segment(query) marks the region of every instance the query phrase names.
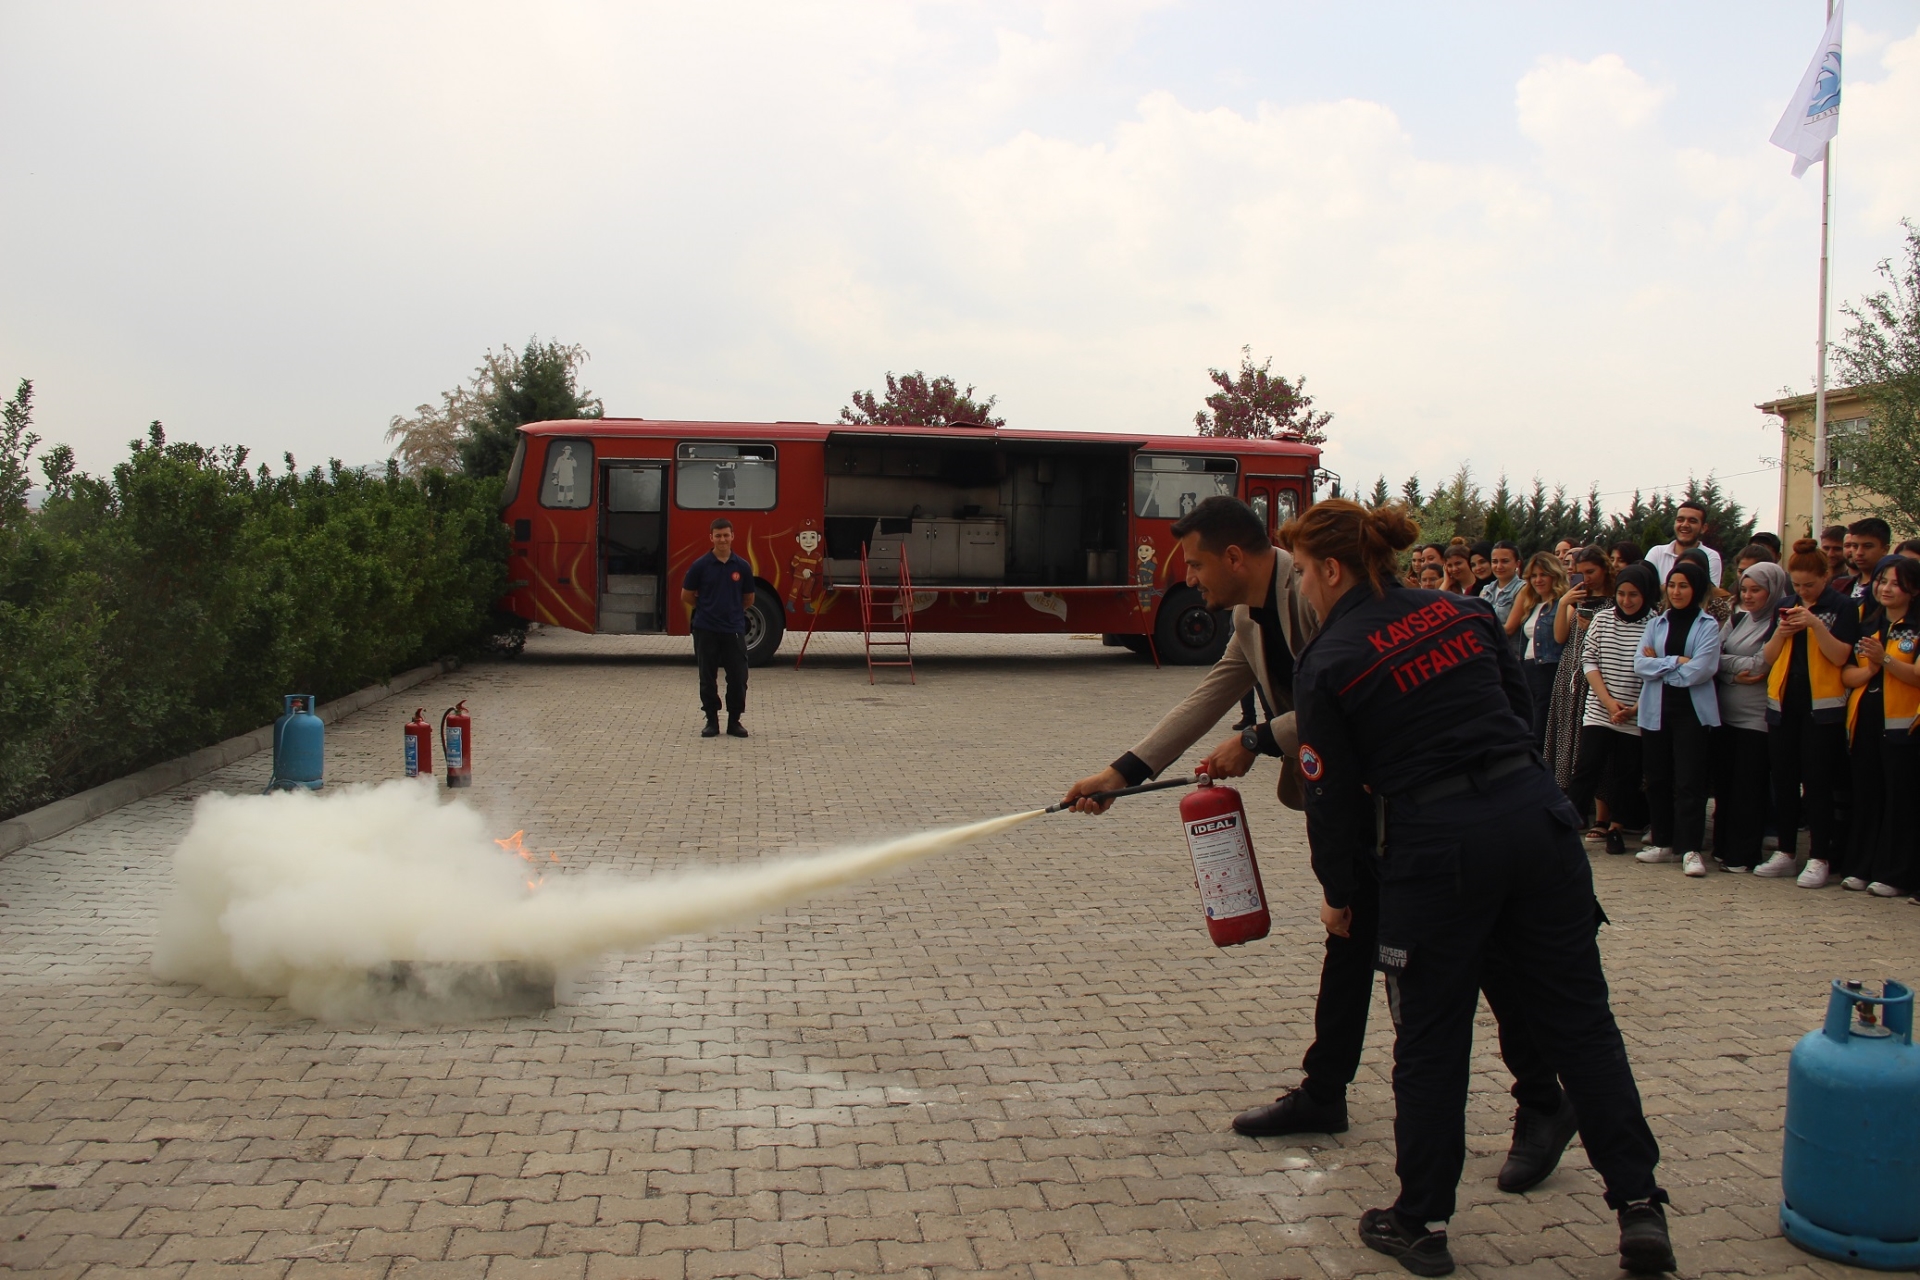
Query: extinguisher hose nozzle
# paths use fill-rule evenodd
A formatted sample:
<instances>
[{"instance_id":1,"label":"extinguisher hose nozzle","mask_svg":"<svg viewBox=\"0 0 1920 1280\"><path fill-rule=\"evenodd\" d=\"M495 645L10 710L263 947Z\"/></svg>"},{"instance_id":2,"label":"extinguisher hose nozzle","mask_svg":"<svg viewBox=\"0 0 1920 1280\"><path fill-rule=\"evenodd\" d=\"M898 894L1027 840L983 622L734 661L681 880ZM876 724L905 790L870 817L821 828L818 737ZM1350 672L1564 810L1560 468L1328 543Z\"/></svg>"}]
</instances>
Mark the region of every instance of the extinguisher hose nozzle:
<instances>
[{"instance_id":1,"label":"extinguisher hose nozzle","mask_svg":"<svg viewBox=\"0 0 1920 1280\"><path fill-rule=\"evenodd\" d=\"M1115 790L1090 793L1078 798L1104 802L1122 797L1177 787L1186 787L1196 785L1196 779L1187 776L1156 781ZM1062 801L1048 807L1041 812L1049 814L1066 810L1071 807L1068 802Z\"/></svg>"}]
</instances>

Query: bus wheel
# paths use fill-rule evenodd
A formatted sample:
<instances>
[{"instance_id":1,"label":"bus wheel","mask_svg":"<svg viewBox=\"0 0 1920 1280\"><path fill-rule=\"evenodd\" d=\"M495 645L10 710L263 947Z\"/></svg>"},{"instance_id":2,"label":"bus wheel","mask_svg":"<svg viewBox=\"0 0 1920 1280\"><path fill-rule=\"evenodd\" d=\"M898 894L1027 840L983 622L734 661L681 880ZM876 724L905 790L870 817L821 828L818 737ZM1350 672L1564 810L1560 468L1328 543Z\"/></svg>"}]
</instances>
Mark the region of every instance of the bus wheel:
<instances>
[{"instance_id":1,"label":"bus wheel","mask_svg":"<svg viewBox=\"0 0 1920 1280\"><path fill-rule=\"evenodd\" d=\"M1191 587L1182 586L1169 591L1163 601L1155 625L1154 642L1161 662L1174 665L1210 665L1220 657L1232 630L1227 614L1208 610L1199 592Z\"/></svg>"},{"instance_id":2,"label":"bus wheel","mask_svg":"<svg viewBox=\"0 0 1920 1280\"><path fill-rule=\"evenodd\" d=\"M1138 634L1120 633L1108 633L1102 636L1104 646L1110 647L1120 647L1138 656L1149 656L1148 636Z\"/></svg>"},{"instance_id":3,"label":"bus wheel","mask_svg":"<svg viewBox=\"0 0 1920 1280\"><path fill-rule=\"evenodd\" d=\"M755 580L755 601L746 611L746 642L749 667L758 667L770 664L783 640L785 627L780 598L764 581Z\"/></svg>"}]
</instances>

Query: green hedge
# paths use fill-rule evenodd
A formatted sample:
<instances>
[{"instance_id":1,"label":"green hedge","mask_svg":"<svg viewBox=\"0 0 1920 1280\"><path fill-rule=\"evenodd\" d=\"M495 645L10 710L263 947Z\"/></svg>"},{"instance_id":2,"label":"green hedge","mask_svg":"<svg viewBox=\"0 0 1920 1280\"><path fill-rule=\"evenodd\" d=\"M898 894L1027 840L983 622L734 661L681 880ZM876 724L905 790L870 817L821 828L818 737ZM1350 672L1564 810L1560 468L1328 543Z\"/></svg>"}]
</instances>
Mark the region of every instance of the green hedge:
<instances>
[{"instance_id":1,"label":"green hedge","mask_svg":"<svg viewBox=\"0 0 1920 1280\"><path fill-rule=\"evenodd\" d=\"M431 659L481 648L503 629L491 606L505 585L506 532L496 513L500 480L441 474L369 476L334 463L328 471L248 471L245 450L166 443L158 424L108 478L48 470L53 491L39 512L0 524L0 818L271 722L285 692L311 693L324 702Z\"/></svg>"}]
</instances>

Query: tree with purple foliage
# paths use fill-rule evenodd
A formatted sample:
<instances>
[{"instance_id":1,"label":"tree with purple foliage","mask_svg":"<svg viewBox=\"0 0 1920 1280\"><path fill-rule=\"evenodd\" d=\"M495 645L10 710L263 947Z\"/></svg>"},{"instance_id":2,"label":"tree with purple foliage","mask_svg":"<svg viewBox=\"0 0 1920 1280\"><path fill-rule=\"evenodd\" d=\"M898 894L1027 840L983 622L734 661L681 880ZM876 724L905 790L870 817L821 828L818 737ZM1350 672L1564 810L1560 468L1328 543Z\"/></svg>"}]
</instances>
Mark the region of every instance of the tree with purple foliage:
<instances>
[{"instance_id":1,"label":"tree with purple foliage","mask_svg":"<svg viewBox=\"0 0 1920 1280\"><path fill-rule=\"evenodd\" d=\"M896 377L890 370L886 375L886 393L883 399L871 391L856 391L851 394L851 405L840 410L840 420L854 425L909 425L996 428L1005 426L1005 419L991 416L997 397L990 396L979 402L974 399L975 388L970 384L962 391L950 377L940 376L929 379L922 370Z\"/></svg>"},{"instance_id":2,"label":"tree with purple foliage","mask_svg":"<svg viewBox=\"0 0 1920 1280\"><path fill-rule=\"evenodd\" d=\"M1312 410L1313 400L1304 390L1304 376L1291 381L1270 373L1272 357L1256 367L1251 361L1250 346L1243 346L1238 374L1210 367L1208 376L1218 389L1204 399L1209 411L1197 413L1194 420L1200 436L1291 440L1312 444L1324 443L1331 412Z\"/></svg>"}]
</instances>

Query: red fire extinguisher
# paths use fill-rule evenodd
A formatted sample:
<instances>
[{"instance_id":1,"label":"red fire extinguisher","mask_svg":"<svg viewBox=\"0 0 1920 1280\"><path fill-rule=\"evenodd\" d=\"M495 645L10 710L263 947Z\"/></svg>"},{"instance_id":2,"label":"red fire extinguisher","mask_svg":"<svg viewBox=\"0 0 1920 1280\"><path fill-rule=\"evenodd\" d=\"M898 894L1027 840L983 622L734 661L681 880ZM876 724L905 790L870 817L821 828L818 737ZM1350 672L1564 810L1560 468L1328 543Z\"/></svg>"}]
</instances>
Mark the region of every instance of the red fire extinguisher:
<instances>
[{"instance_id":1,"label":"red fire extinguisher","mask_svg":"<svg viewBox=\"0 0 1920 1280\"><path fill-rule=\"evenodd\" d=\"M471 787L472 752L471 719L466 710L466 703L462 700L442 714L440 726L442 745L446 756L447 784L449 788Z\"/></svg>"},{"instance_id":2,"label":"red fire extinguisher","mask_svg":"<svg viewBox=\"0 0 1920 1280\"><path fill-rule=\"evenodd\" d=\"M414 718L403 726L405 777L414 778L424 775L430 778L433 774L432 751L433 726L424 719L424 708L417 708Z\"/></svg>"},{"instance_id":3,"label":"red fire extinguisher","mask_svg":"<svg viewBox=\"0 0 1920 1280\"><path fill-rule=\"evenodd\" d=\"M1222 948L1264 938L1270 930L1270 914L1249 833L1246 812L1239 792L1231 787L1216 786L1208 775L1201 773L1197 787L1181 800L1180 812L1211 940Z\"/></svg>"}]
</instances>

